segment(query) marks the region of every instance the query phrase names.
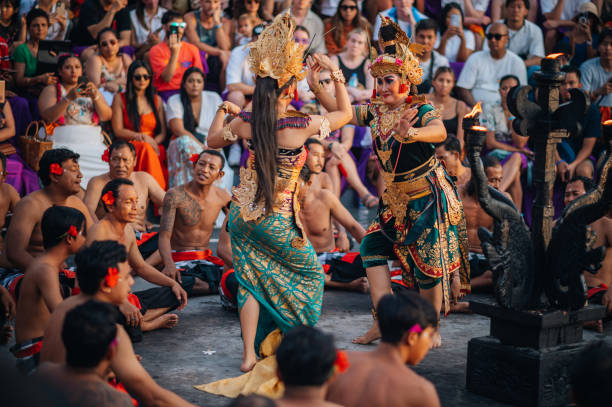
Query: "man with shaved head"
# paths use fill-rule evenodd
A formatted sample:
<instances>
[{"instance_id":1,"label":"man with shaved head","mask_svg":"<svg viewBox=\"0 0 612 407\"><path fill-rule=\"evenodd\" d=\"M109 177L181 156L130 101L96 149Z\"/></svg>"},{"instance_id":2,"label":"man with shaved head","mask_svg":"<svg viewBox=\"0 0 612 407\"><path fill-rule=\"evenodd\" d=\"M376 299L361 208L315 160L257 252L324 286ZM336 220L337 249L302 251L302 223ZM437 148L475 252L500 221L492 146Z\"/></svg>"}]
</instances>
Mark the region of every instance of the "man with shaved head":
<instances>
[{"instance_id":1,"label":"man with shaved head","mask_svg":"<svg viewBox=\"0 0 612 407\"><path fill-rule=\"evenodd\" d=\"M527 81L525 62L517 55L506 48L509 39L508 29L504 23L498 22L489 26L486 34L488 49L473 53L467 60L456 85L460 96L468 105L472 106L481 100L485 109L501 103L499 92L499 80L506 75L515 75L519 80L521 85L525 85Z\"/></svg>"}]
</instances>

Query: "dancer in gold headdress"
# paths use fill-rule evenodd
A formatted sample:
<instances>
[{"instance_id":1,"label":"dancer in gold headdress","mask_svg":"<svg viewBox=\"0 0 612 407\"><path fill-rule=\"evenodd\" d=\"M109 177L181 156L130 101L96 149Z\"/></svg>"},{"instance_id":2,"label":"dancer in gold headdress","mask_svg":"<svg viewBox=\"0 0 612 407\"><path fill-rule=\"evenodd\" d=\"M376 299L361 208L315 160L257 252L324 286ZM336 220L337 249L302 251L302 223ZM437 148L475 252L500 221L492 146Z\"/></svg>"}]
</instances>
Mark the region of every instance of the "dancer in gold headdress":
<instances>
[{"instance_id":1,"label":"dancer in gold headdress","mask_svg":"<svg viewBox=\"0 0 612 407\"><path fill-rule=\"evenodd\" d=\"M242 111L228 101L221 105L211 125L208 142L211 148L225 147L238 139L245 139L251 151L247 166L240 171L240 186L234 188L228 224L234 260L234 266L239 284L238 298L244 349L241 371L249 371L256 362L256 349L265 336L277 327L284 331L298 325L315 325L320 314L323 290L324 275L315 252L303 233L298 216L299 206L297 197L298 177L306 158L304 143L308 138L317 135L323 138L349 121L351 116L351 107L341 71L325 56L315 55L311 65L331 70L337 99L327 115L307 115L287 109L296 91L297 82L305 76L302 65L304 48L291 40L296 23L287 13L277 17L250 46L249 63L257 78L251 111ZM225 114L239 115L223 127Z\"/></svg>"},{"instance_id":2,"label":"dancer in gold headdress","mask_svg":"<svg viewBox=\"0 0 612 407\"><path fill-rule=\"evenodd\" d=\"M368 228L360 248L361 256L367 272L374 309L373 314L376 320L375 307L381 297L392 292L387 261L393 258L399 259L403 269L404 282L412 286L417 285L422 295L431 301L439 313L444 303L446 312L451 302L469 289L469 271L466 230L462 206L451 179L434 155L435 149L432 143L445 141L446 132L438 111L421 96L416 95L416 86L422 81L422 73L417 56L419 44L411 44L405 33L392 20L383 17L379 37L384 54L372 58L371 71L376 80L376 92L370 104L355 106L351 123L370 127L372 131L373 147L381 166L386 188L379 205L378 215ZM355 339L355 343L368 343L381 336L376 321L364 336ZM335 101L316 88L314 93L326 109L335 107ZM440 345L439 334L434 343Z\"/></svg>"}]
</instances>

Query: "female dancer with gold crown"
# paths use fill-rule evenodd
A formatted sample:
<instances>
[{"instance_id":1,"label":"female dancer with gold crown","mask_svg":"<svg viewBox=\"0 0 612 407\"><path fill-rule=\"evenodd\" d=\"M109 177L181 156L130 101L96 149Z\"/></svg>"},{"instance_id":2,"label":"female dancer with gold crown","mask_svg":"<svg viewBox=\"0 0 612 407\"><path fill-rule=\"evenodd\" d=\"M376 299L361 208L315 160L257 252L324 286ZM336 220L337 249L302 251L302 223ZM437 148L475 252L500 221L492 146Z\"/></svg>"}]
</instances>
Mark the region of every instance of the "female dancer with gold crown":
<instances>
[{"instance_id":1,"label":"female dancer with gold crown","mask_svg":"<svg viewBox=\"0 0 612 407\"><path fill-rule=\"evenodd\" d=\"M260 342L277 327L284 332L298 325L315 325L320 315L323 291L324 275L313 248L305 237L298 217L299 205L296 198L299 174L306 159L305 140L314 136L324 138L332 131L345 125L351 119L351 108L342 73L327 57L315 55L313 66L331 70L336 92L334 107L325 115L307 115L288 109L297 89L296 84L306 75L303 71L303 47L292 41L295 23L288 13L277 17L250 47L249 62L251 71L257 76L251 111L242 111L235 105L225 101L219 108L210 129L208 143L211 148L219 148L229 145L238 139L245 139L251 151L247 167L240 170L240 185L234 188L228 223L234 259L234 266L239 284L238 299L244 348L242 371L250 371L257 361L256 354ZM223 127L225 114L239 115Z\"/></svg>"},{"instance_id":2,"label":"female dancer with gold crown","mask_svg":"<svg viewBox=\"0 0 612 407\"><path fill-rule=\"evenodd\" d=\"M446 132L438 111L421 96L416 96L416 86L422 81L422 71L413 51L418 52L419 44L411 44L405 33L392 20L383 17L379 37L384 54L373 58L370 71L376 80L375 94L370 104L355 106L351 124L371 127L374 149L384 177L386 189L382 196L376 219L371 223L360 246L360 253L367 272L373 304L374 324L365 335L355 339L354 343L367 344L380 337L375 308L381 297L392 292L387 260L398 258L403 269L403 281L410 286L417 285L421 294L429 300L439 312L444 304L447 313L450 299L454 301L469 289L469 269L466 231L462 205L451 180L436 157L434 144L446 140ZM311 86L322 105L327 109L333 108L336 102L314 85L319 79L311 75ZM438 333L433 346L439 346L440 338Z\"/></svg>"}]
</instances>

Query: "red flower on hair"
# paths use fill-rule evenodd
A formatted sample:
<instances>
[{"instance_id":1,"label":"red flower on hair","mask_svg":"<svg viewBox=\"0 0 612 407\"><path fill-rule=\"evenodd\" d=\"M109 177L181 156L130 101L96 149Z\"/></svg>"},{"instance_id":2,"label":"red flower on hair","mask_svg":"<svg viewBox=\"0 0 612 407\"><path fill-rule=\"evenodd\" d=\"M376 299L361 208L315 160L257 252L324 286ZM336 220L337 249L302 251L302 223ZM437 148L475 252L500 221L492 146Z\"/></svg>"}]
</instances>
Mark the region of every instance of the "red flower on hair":
<instances>
[{"instance_id":1,"label":"red flower on hair","mask_svg":"<svg viewBox=\"0 0 612 407\"><path fill-rule=\"evenodd\" d=\"M109 267L108 270L107 274L105 277L105 281L107 286L111 288L113 288L117 284L119 277L119 272L117 268L113 267Z\"/></svg>"},{"instance_id":2,"label":"red flower on hair","mask_svg":"<svg viewBox=\"0 0 612 407\"><path fill-rule=\"evenodd\" d=\"M52 163L49 170L50 174L61 175L63 174L63 169L60 165L56 163Z\"/></svg>"},{"instance_id":3,"label":"red flower on hair","mask_svg":"<svg viewBox=\"0 0 612 407\"><path fill-rule=\"evenodd\" d=\"M337 373L342 373L347 370L350 365L350 364L347 357L345 352L341 350L337 350L336 359L334 363L334 367Z\"/></svg>"},{"instance_id":4,"label":"red flower on hair","mask_svg":"<svg viewBox=\"0 0 612 407\"><path fill-rule=\"evenodd\" d=\"M411 104L413 99L413 96L409 95L411 96L409 96L406 98L406 102L407 104Z\"/></svg>"},{"instance_id":5,"label":"red flower on hair","mask_svg":"<svg viewBox=\"0 0 612 407\"><path fill-rule=\"evenodd\" d=\"M102 156L101 157L102 161L107 162L111 161L110 160L109 151L108 147L104 152Z\"/></svg>"},{"instance_id":6,"label":"red flower on hair","mask_svg":"<svg viewBox=\"0 0 612 407\"><path fill-rule=\"evenodd\" d=\"M199 161L200 154L192 154L190 158L190 160L193 164L197 163L198 159Z\"/></svg>"},{"instance_id":7,"label":"red flower on hair","mask_svg":"<svg viewBox=\"0 0 612 407\"><path fill-rule=\"evenodd\" d=\"M115 202L115 198L113 193L112 191L108 191L101 198L105 205L106 204L108 206L113 206Z\"/></svg>"},{"instance_id":8,"label":"red flower on hair","mask_svg":"<svg viewBox=\"0 0 612 407\"><path fill-rule=\"evenodd\" d=\"M75 239L78 233L77 228L73 225L71 225L68 230L67 233L67 235L73 237Z\"/></svg>"}]
</instances>

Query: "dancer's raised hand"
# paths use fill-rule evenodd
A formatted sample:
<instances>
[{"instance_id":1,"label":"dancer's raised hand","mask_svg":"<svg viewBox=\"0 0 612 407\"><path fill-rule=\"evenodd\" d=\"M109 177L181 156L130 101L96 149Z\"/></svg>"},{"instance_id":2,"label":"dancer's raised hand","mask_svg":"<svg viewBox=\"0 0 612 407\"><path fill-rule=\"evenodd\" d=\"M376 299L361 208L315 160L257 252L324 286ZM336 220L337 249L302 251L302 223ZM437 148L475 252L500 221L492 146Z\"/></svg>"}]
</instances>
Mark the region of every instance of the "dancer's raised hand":
<instances>
[{"instance_id":1,"label":"dancer's raised hand","mask_svg":"<svg viewBox=\"0 0 612 407\"><path fill-rule=\"evenodd\" d=\"M320 67L325 70L329 70L330 72L334 72L338 70L339 68L337 64L330 59L327 55L321 54L314 54L313 57Z\"/></svg>"},{"instance_id":2,"label":"dancer's raised hand","mask_svg":"<svg viewBox=\"0 0 612 407\"><path fill-rule=\"evenodd\" d=\"M411 129L418 120L418 109L411 108L406 111L400 118L398 122L393 126L393 131L401 136L407 135L409 130ZM412 141L417 141L416 139Z\"/></svg>"}]
</instances>

